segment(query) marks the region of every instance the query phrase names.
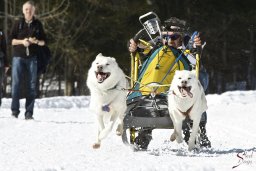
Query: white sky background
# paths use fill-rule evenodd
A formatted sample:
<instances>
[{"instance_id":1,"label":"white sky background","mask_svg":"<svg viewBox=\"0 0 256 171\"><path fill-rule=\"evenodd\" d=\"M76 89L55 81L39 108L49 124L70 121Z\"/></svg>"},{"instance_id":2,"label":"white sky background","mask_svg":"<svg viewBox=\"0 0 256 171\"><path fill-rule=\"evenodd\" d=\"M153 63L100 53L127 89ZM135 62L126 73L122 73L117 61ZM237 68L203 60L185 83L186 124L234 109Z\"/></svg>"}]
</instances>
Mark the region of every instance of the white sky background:
<instances>
[{"instance_id":1,"label":"white sky background","mask_svg":"<svg viewBox=\"0 0 256 171\"><path fill-rule=\"evenodd\" d=\"M228 92L221 95L207 95L208 107L208 122L207 127L208 135L212 143L212 149L198 152L187 152L187 145L184 143L179 145L175 142L169 142L172 129L158 129L153 131L153 139L149 146L148 151L140 152L134 152L127 146L122 143L121 137L117 137L113 130L108 138L104 140L100 149L96 150L92 149L92 144L95 138L95 122L94 114L88 110L89 98L85 96L75 97L57 97L38 99L36 101L34 114L35 120L28 121L24 120L24 99L21 100L21 113L18 119L11 117L10 105L11 99L3 99L3 103L0 109L0 171L60 171L64 170L71 171L99 170L120 171L125 170L160 171L229 171L227 170L238 171L242 170L249 171L256 171L256 91L236 91L234 92ZM240 165L233 169L234 165Z\"/></svg>"}]
</instances>

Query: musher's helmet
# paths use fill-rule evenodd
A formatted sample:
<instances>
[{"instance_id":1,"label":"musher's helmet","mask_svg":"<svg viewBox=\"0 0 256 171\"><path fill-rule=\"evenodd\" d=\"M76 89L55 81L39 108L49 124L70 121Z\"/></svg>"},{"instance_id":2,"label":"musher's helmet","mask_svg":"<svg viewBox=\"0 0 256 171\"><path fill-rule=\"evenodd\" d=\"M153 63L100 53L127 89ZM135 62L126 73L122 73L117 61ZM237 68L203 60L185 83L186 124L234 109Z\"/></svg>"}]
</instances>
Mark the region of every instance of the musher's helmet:
<instances>
[{"instance_id":1,"label":"musher's helmet","mask_svg":"<svg viewBox=\"0 0 256 171\"><path fill-rule=\"evenodd\" d=\"M172 17L164 21L163 25L162 26L162 31L168 31L179 32L183 32L187 31L186 22L186 21L179 19L175 17Z\"/></svg>"},{"instance_id":2,"label":"musher's helmet","mask_svg":"<svg viewBox=\"0 0 256 171\"><path fill-rule=\"evenodd\" d=\"M171 32L177 32L182 35L183 39L183 43L186 47L189 41L191 36L190 29L187 25L186 21L175 17L172 17L164 21L163 25L162 26L162 31Z\"/></svg>"}]
</instances>

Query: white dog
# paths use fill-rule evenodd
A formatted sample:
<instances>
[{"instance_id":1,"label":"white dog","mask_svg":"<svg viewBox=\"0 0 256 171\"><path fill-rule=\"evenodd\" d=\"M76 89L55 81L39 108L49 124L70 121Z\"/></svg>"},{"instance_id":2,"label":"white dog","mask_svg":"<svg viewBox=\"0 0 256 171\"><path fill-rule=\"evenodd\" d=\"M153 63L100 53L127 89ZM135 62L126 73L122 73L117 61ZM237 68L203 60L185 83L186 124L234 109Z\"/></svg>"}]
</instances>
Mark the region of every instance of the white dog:
<instances>
[{"instance_id":1,"label":"white dog","mask_svg":"<svg viewBox=\"0 0 256 171\"><path fill-rule=\"evenodd\" d=\"M207 103L204 91L202 86L199 81L196 77L196 71L186 71L188 70L179 71L177 70L172 81L169 92L168 99L168 107L170 115L174 125L174 131L170 138L172 142L176 139L177 142L180 143L183 141L182 134L182 123L185 118L188 117L193 121L193 125L192 130L188 144L188 150L190 151L195 148L195 142L199 129L199 125L202 113L207 110Z\"/></svg>"},{"instance_id":2,"label":"white dog","mask_svg":"<svg viewBox=\"0 0 256 171\"><path fill-rule=\"evenodd\" d=\"M93 62L91 67L88 72L87 85L90 90L91 96L90 109L95 112L97 116L98 128L98 132L96 141L93 145L93 149L99 148L101 144L101 140L105 138L111 131L117 119L119 119L119 124L116 131L116 135L121 135L123 131L123 122L124 114L127 108L126 103L126 99L128 83L123 72L119 67L115 59L111 57L105 57L100 53Z\"/></svg>"}]
</instances>

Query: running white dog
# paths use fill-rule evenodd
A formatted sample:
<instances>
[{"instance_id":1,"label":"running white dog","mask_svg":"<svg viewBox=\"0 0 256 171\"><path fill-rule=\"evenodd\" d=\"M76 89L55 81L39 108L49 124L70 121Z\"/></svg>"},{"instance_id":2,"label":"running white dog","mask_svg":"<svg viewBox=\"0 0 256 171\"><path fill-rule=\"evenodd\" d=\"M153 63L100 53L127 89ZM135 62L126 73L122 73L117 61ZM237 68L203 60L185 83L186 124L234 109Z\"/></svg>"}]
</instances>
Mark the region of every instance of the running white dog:
<instances>
[{"instance_id":1,"label":"running white dog","mask_svg":"<svg viewBox=\"0 0 256 171\"><path fill-rule=\"evenodd\" d=\"M91 96L90 109L95 112L97 116L98 128L97 138L95 143L93 145L93 149L99 148L101 144L101 140L107 137L107 136L111 131L117 119L119 119L119 124L116 131L117 136L123 134L123 122L124 114L127 108L126 103L126 99L128 83L123 72L119 67L115 59L111 57L106 57L99 53L93 62L91 67L88 72L87 85L90 90Z\"/></svg>"},{"instance_id":2,"label":"running white dog","mask_svg":"<svg viewBox=\"0 0 256 171\"><path fill-rule=\"evenodd\" d=\"M190 151L195 148L195 142L199 129L199 125L202 113L207 110L207 103L204 91L202 86L199 81L196 77L196 71L189 71L185 70L181 71L176 70L169 92L168 99L168 107L170 115L174 125L174 131L170 138L172 142L176 139L177 142L180 143L183 141L182 132L182 125L184 118L188 117L193 121L193 125L192 130L188 144L188 150Z\"/></svg>"}]
</instances>

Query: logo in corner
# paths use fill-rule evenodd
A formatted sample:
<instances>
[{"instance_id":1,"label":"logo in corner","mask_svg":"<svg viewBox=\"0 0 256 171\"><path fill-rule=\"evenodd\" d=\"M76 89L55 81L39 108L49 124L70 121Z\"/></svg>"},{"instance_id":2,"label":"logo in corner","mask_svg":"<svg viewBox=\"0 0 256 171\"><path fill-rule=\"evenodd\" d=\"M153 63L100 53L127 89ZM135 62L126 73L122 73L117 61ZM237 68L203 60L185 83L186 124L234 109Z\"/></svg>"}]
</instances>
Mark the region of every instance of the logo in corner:
<instances>
[{"instance_id":1,"label":"logo in corner","mask_svg":"<svg viewBox=\"0 0 256 171\"><path fill-rule=\"evenodd\" d=\"M241 165L242 164L250 165L252 164L253 152L254 151L248 152L250 151L245 151L237 153L237 155L236 155L238 159L238 163L231 168L234 169Z\"/></svg>"}]
</instances>

